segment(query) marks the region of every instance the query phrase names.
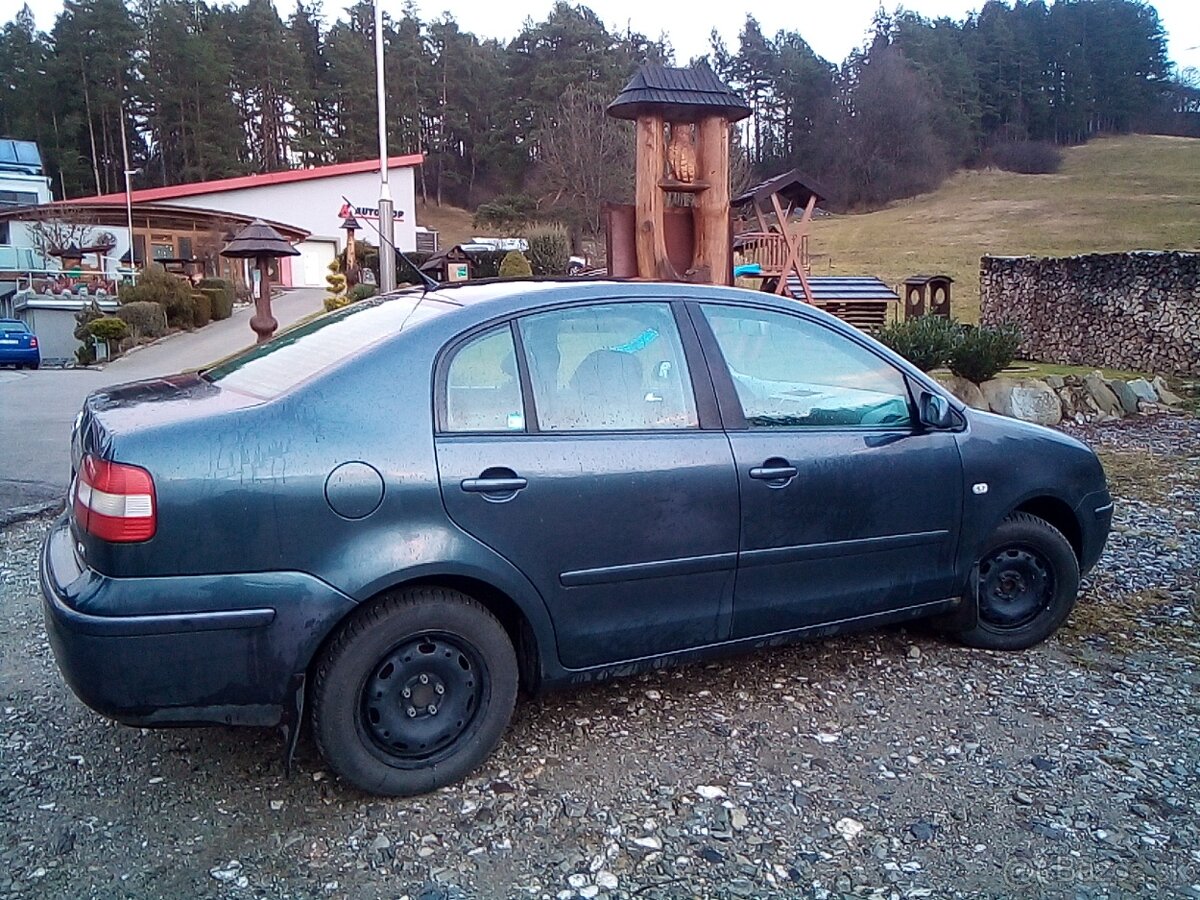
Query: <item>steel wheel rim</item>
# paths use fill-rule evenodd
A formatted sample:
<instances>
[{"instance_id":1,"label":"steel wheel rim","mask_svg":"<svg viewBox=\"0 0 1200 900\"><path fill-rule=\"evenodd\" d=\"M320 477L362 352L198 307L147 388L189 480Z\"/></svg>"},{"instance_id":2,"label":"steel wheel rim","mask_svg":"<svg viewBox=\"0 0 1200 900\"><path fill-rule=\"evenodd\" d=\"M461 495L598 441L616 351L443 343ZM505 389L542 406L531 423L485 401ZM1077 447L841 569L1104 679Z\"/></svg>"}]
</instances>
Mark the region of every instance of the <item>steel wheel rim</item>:
<instances>
[{"instance_id":1,"label":"steel wheel rim","mask_svg":"<svg viewBox=\"0 0 1200 900\"><path fill-rule=\"evenodd\" d=\"M1048 608L1054 598L1055 580L1052 566L1042 554L1028 547L1012 546L999 549L980 563L978 590L980 619L996 630L1015 630L1027 626Z\"/></svg>"},{"instance_id":2,"label":"steel wheel rim","mask_svg":"<svg viewBox=\"0 0 1200 900\"><path fill-rule=\"evenodd\" d=\"M479 714L485 698L485 670L480 656L472 645L455 636L442 633L424 633L406 639L383 654L367 675L362 687L358 711L359 725L374 747L392 761L401 764L430 764L453 753L458 740L469 731Z\"/></svg>"}]
</instances>

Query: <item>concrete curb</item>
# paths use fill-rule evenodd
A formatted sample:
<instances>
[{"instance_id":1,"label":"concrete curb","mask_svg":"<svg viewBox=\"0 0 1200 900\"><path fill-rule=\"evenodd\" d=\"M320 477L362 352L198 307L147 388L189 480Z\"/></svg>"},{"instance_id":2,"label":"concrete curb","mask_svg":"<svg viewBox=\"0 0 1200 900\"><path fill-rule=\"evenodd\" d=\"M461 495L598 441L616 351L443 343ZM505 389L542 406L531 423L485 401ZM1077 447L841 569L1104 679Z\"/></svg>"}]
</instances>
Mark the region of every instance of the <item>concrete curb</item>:
<instances>
[{"instance_id":1,"label":"concrete curb","mask_svg":"<svg viewBox=\"0 0 1200 900\"><path fill-rule=\"evenodd\" d=\"M12 525L50 513L60 512L64 507L64 501L59 499L0 511L0 528L6 528Z\"/></svg>"}]
</instances>

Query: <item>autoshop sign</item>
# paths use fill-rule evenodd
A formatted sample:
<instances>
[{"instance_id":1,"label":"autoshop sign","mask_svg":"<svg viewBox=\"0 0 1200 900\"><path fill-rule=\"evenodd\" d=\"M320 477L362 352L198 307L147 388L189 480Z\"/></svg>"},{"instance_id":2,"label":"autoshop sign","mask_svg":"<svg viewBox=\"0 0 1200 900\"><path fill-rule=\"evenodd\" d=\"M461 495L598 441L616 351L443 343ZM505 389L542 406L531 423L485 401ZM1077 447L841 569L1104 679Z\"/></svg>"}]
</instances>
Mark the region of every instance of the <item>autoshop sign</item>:
<instances>
[{"instance_id":1,"label":"autoshop sign","mask_svg":"<svg viewBox=\"0 0 1200 900\"><path fill-rule=\"evenodd\" d=\"M344 202L341 206L338 212L339 219L345 219L352 212L355 218L379 221L379 211L378 207L354 206ZM403 218L403 210L395 210L394 215L395 219L399 220Z\"/></svg>"}]
</instances>

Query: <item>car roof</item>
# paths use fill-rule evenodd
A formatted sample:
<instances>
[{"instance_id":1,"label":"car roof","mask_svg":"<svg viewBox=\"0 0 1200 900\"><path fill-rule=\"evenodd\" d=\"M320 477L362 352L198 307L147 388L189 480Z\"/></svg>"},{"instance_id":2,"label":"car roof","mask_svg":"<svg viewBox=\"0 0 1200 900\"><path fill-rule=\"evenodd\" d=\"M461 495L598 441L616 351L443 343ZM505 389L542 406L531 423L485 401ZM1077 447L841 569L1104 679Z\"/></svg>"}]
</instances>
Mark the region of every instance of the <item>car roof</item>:
<instances>
[{"instance_id":1,"label":"car roof","mask_svg":"<svg viewBox=\"0 0 1200 900\"><path fill-rule=\"evenodd\" d=\"M701 300L712 302L739 302L774 307L793 312L800 312L835 323L841 321L806 303L767 292L704 284L613 279L571 278L533 278L529 279L491 279L441 285L425 292L424 296L455 306L468 308L485 317L515 313L534 308L578 301L613 299Z\"/></svg>"}]
</instances>

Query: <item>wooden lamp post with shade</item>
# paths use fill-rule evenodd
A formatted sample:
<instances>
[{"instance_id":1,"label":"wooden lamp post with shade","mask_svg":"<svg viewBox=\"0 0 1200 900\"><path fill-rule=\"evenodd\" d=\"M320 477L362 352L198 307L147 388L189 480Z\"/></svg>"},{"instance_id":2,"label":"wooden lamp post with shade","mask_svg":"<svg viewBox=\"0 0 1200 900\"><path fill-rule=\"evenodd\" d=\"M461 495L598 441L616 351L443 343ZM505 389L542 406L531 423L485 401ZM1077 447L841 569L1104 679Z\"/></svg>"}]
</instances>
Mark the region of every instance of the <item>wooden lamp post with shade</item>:
<instances>
[{"instance_id":1,"label":"wooden lamp post with shade","mask_svg":"<svg viewBox=\"0 0 1200 900\"><path fill-rule=\"evenodd\" d=\"M271 311L269 264L271 260L289 256L299 256L300 252L289 243L273 228L261 220L256 219L237 233L221 251L221 256L228 258L254 259L259 273L259 287L255 313L250 320L250 327L257 334L257 343L264 343L272 337L278 325Z\"/></svg>"},{"instance_id":2,"label":"wooden lamp post with shade","mask_svg":"<svg viewBox=\"0 0 1200 900\"><path fill-rule=\"evenodd\" d=\"M351 213L345 217L341 226L347 233L346 260L346 268L348 272L356 266L356 256L355 233L361 227L354 215Z\"/></svg>"}]
</instances>

